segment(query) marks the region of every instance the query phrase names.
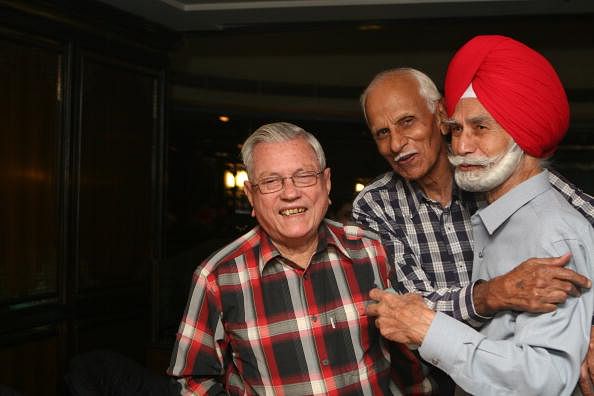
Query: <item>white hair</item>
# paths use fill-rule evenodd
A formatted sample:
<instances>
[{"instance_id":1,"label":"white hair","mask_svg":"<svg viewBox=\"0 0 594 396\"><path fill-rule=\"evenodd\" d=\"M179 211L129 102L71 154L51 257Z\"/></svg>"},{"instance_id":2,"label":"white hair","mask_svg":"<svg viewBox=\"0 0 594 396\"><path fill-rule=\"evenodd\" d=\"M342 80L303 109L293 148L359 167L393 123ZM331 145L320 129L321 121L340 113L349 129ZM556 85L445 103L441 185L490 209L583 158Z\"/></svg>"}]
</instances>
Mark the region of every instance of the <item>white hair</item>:
<instances>
[{"instance_id":1,"label":"white hair","mask_svg":"<svg viewBox=\"0 0 594 396\"><path fill-rule=\"evenodd\" d=\"M437 104L441 98L441 95L434 82L424 73L414 68L403 67L382 71L376 75L365 89L360 97L360 103L366 122L368 122L365 107L368 94L374 86L382 82L396 77L405 76L413 77L418 82L419 92L420 96L424 98L427 104L429 110L433 115L437 108Z\"/></svg>"},{"instance_id":2,"label":"white hair","mask_svg":"<svg viewBox=\"0 0 594 396\"><path fill-rule=\"evenodd\" d=\"M252 173L253 167L253 151L255 146L260 143L279 143L301 138L305 139L308 144L312 147L321 170L325 169L326 165L325 155L322 147L318 140L312 134L293 124L285 122L278 122L261 126L256 130L247 138L242 147L241 152L242 159L247 171L249 178Z\"/></svg>"}]
</instances>

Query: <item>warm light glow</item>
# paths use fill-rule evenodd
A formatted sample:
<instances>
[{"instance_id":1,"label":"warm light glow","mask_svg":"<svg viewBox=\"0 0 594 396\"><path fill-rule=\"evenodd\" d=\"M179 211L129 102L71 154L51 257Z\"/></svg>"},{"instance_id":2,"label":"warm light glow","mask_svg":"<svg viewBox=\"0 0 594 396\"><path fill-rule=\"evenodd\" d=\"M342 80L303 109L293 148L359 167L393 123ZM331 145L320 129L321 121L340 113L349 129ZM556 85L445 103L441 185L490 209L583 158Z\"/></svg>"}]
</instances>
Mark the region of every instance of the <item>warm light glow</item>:
<instances>
[{"instance_id":1,"label":"warm light glow","mask_svg":"<svg viewBox=\"0 0 594 396\"><path fill-rule=\"evenodd\" d=\"M226 170L224 174L224 183L226 188L234 188L236 184L235 178L232 172L228 170Z\"/></svg>"},{"instance_id":2,"label":"warm light glow","mask_svg":"<svg viewBox=\"0 0 594 396\"><path fill-rule=\"evenodd\" d=\"M383 26L379 24L362 24L364 25L360 25L356 28L361 31L378 31L383 29Z\"/></svg>"},{"instance_id":3,"label":"warm light glow","mask_svg":"<svg viewBox=\"0 0 594 396\"><path fill-rule=\"evenodd\" d=\"M230 121L230 117L229 117L225 115L221 115L217 118L222 122L225 123Z\"/></svg>"},{"instance_id":4,"label":"warm light glow","mask_svg":"<svg viewBox=\"0 0 594 396\"><path fill-rule=\"evenodd\" d=\"M355 191L358 192L362 191L364 188L365 187L364 184L360 183L356 183L355 186Z\"/></svg>"},{"instance_id":5,"label":"warm light glow","mask_svg":"<svg viewBox=\"0 0 594 396\"><path fill-rule=\"evenodd\" d=\"M236 177L235 175L235 185L239 188L243 188L245 182L248 178L247 172L244 170L239 170L237 173Z\"/></svg>"}]
</instances>

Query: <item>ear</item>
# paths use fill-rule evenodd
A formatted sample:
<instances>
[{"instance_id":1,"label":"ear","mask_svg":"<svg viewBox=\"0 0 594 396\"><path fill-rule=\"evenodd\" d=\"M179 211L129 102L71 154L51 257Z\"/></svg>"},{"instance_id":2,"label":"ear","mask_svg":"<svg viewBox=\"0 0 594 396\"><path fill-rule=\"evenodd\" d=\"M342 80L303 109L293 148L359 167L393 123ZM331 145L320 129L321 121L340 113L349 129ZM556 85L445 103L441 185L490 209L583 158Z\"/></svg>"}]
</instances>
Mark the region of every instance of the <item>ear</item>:
<instances>
[{"instance_id":1,"label":"ear","mask_svg":"<svg viewBox=\"0 0 594 396\"><path fill-rule=\"evenodd\" d=\"M330 168L326 168L323 173L322 179L322 183L324 183L328 193L329 194L331 190L331 172Z\"/></svg>"},{"instance_id":2,"label":"ear","mask_svg":"<svg viewBox=\"0 0 594 396\"><path fill-rule=\"evenodd\" d=\"M249 201L251 206L253 207L253 200L254 188L249 181L246 180L244 183L244 191Z\"/></svg>"},{"instance_id":3,"label":"ear","mask_svg":"<svg viewBox=\"0 0 594 396\"><path fill-rule=\"evenodd\" d=\"M440 133L444 136L449 134L449 132L448 128L444 125L444 121L448 119L446 110L443 102L443 98L438 101L435 113L437 124L440 130Z\"/></svg>"}]
</instances>

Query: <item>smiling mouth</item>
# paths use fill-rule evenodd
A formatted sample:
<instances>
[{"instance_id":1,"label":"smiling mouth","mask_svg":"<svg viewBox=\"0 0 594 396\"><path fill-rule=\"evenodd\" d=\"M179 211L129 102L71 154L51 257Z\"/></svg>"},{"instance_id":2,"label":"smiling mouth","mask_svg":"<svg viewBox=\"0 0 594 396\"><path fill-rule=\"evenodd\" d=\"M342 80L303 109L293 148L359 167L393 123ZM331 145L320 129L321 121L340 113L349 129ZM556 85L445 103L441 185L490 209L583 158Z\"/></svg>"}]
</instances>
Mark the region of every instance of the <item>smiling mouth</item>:
<instances>
[{"instance_id":1,"label":"smiling mouth","mask_svg":"<svg viewBox=\"0 0 594 396\"><path fill-rule=\"evenodd\" d=\"M417 152L410 152L408 153L401 153L394 157L394 162L400 163L405 162L413 157L416 153Z\"/></svg>"},{"instance_id":2,"label":"smiling mouth","mask_svg":"<svg viewBox=\"0 0 594 396\"><path fill-rule=\"evenodd\" d=\"M460 165L458 165L457 168L458 169L463 172L467 172L476 170L481 169L485 168L484 167L480 165L462 164Z\"/></svg>"},{"instance_id":3,"label":"smiling mouth","mask_svg":"<svg viewBox=\"0 0 594 396\"><path fill-rule=\"evenodd\" d=\"M291 208L293 209L288 209L279 211L280 214L284 216L290 216L306 212L307 209L305 208Z\"/></svg>"}]
</instances>

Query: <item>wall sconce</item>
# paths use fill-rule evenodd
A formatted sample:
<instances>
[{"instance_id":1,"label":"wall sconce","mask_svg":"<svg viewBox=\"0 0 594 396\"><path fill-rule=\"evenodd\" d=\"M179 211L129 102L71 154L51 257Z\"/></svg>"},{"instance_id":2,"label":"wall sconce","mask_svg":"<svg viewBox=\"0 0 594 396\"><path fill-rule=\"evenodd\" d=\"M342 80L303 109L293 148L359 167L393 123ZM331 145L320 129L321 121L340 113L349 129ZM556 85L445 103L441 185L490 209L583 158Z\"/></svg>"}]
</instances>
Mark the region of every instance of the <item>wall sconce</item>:
<instances>
[{"instance_id":1,"label":"wall sconce","mask_svg":"<svg viewBox=\"0 0 594 396\"><path fill-rule=\"evenodd\" d=\"M225 170L223 175L225 191L225 195L228 207L236 214L251 214L251 207L244 190L245 181L249 178L243 164L239 163L227 163L225 166Z\"/></svg>"},{"instance_id":2,"label":"wall sconce","mask_svg":"<svg viewBox=\"0 0 594 396\"><path fill-rule=\"evenodd\" d=\"M248 180L248 176L246 171L242 169L238 170L235 176L235 184L238 188L243 189L244 187L244 182Z\"/></svg>"},{"instance_id":3,"label":"wall sconce","mask_svg":"<svg viewBox=\"0 0 594 396\"><path fill-rule=\"evenodd\" d=\"M223 176L224 181L226 189L231 189L236 187L242 190L246 180L247 180L247 173L241 164L227 164L228 168Z\"/></svg>"},{"instance_id":4,"label":"wall sconce","mask_svg":"<svg viewBox=\"0 0 594 396\"><path fill-rule=\"evenodd\" d=\"M224 182L225 188L230 189L234 188L236 186L235 179L235 175L230 170L226 170L224 173Z\"/></svg>"}]
</instances>

